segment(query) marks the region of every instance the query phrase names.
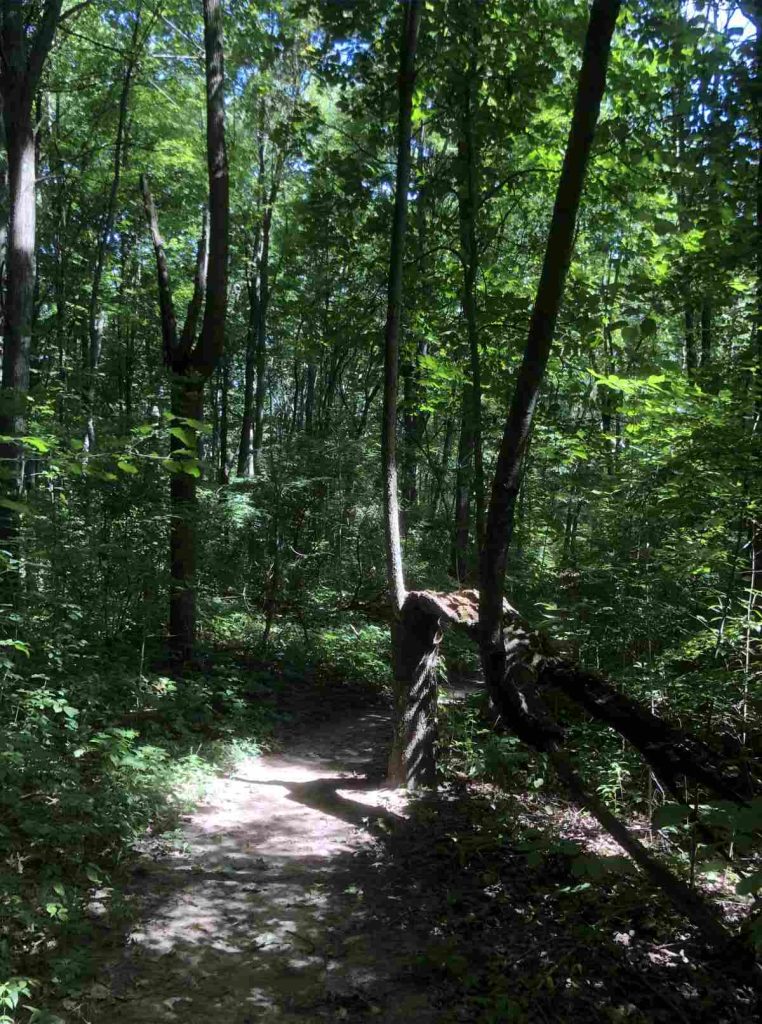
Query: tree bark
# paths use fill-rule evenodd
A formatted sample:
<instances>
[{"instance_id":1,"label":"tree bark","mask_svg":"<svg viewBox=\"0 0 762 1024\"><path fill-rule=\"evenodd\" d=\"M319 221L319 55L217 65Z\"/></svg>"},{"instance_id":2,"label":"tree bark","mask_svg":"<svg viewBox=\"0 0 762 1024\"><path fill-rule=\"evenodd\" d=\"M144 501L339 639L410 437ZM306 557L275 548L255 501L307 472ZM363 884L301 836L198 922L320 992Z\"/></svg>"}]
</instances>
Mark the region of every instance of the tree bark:
<instances>
[{"instance_id":1,"label":"tree bark","mask_svg":"<svg viewBox=\"0 0 762 1024\"><path fill-rule=\"evenodd\" d=\"M702 304L701 311L701 352L700 365L702 369L706 369L710 365L712 354L712 307L711 300L706 298Z\"/></svg>"},{"instance_id":2,"label":"tree bark","mask_svg":"<svg viewBox=\"0 0 762 1024\"><path fill-rule=\"evenodd\" d=\"M469 25L469 61L464 88L458 163L460 175L458 195L461 264L462 268L462 308L467 330L470 376L470 385L464 396L464 417L468 419L468 436L471 444L473 464L473 487L475 510L475 531L477 550L481 550L484 539L485 513L485 496L482 443L482 398L481 365L476 284L479 267L477 241L477 217L480 191L479 186L479 160L474 123L478 110L478 26Z\"/></svg>"},{"instance_id":3,"label":"tree bark","mask_svg":"<svg viewBox=\"0 0 762 1024\"><path fill-rule=\"evenodd\" d=\"M416 601L408 598L403 605L397 625L398 635L396 641L398 645L396 664L398 681L405 684L395 687L394 735L388 768L388 783L393 786L405 785L410 789L435 786L436 782L436 762L435 758L438 649L442 636L438 618L422 609Z\"/></svg>"},{"instance_id":4,"label":"tree bark","mask_svg":"<svg viewBox=\"0 0 762 1024\"><path fill-rule=\"evenodd\" d=\"M621 4L619 0L593 0L587 32L570 133L558 187L542 270L525 349L505 427L496 466L480 568L480 641L486 677L491 689L502 676L502 599L507 557L512 532L523 459L552 343L573 248L578 211L587 165L604 92L612 36Z\"/></svg>"},{"instance_id":5,"label":"tree bark","mask_svg":"<svg viewBox=\"0 0 762 1024\"><path fill-rule=\"evenodd\" d=\"M193 354L193 367L208 377L214 370L224 351L227 308L227 289L229 234L229 178L225 137L224 71L223 40L223 13L221 0L203 0L206 84L207 130L207 159L209 186L209 253L206 298L200 336Z\"/></svg>"},{"instance_id":6,"label":"tree bark","mask_svg":"<svg viewBox=\"0 0 762 1024\"><path fill-rule=\"evenodd\" d=\"M468 552L470 529L470 518L473 472L474 439L472 430L473 422L471 409L473 405L471 382L464 384L462 390L460 428L457 455L455 482L454 513L454 529L452 549L452 574L461 585L466 581L468 573Z\"/></svg>"},{"instance_id":7,"label":"tree bark","mask_svg":"<svg viewBox=\"0 0 762 1024\"><path fill-rule=\"evenodd\" d=\"M420 360L428 354L429 344L427 338L422 336L418 340L416 351L402 366L404 411L403 422L404 437L403 492L408 526L411 518L419 514L420 482L420 456L428 414L422 413L421 375ZM428 238L428 192L425 130L422 125L418 134L418 157L414 189L416 193L415 210L416 273L419 289L426 293L430 282L430 261L427 254ZM373 392L371 388L367 393L358 429L358 437L362 434Z\"/></svg>"},{"instance_id":8,"label":"tree bark","mask_svg":"<svg viewBox=\"0 0 762 1024\"><path fill-rule=\"evenodd\" d=\"M169 634L172 650L181 660L191 656L196 636L196 619L197 519L196 476L177 468L170 477L170 581ZM198 421L203 418L203 378L179 374L171 380L171 411L174 424L195 436L195 431L188 431L187 419ZM170 457L177 465L192 468L187 461L187 452L191 446L171 434L170 443Z\"/></svg>"},{"instance_id":9,"label":"tree bark","mask_svg":"<svg viewBox=\"0 0 762 1024\"><path fill-rule=\"evenodd\" d=\"M406 731L405 708L419 697L413 693L414 679L409 675L415 659L407 656L408 642L401 613L405 597L405 588L402 558L396 446L401 311L403 292L404 253L411 165L412 106L415 81L415 60L421 15L421 0L411 0L404 10L398 86L399 103L395 200L391 234L384 353L384 388L381 438L387 581L388 594L394 615L391 629L393 667L395 680L394 744L389 766L390 777L398 781L408 777L415 783L416 772L406 759L409 753L414 753L405 741Z\"/></svg>"},{"instance_id":10,"label":"tree bark","mask_svg":"<svg viewBox=\"0 0 762 1024\"><path fill-rule=\"evenodd\" d=\"M307 365L305 392L304 409L304 431L309 436L314 433L314 425L315 395L318 369L315 363L312 362Z\"/></svg>"},{"instance_id":11,"label":"tree bark","mask_svg":"<svg viewBox=\"0 0 762 1024\"><path fill-rule=\"evenodd\" d=\"M411 165L412 104L415 81L415 59L421 14L421 0L410 0L404 11L398 87L399 103L395 201L391 237L384 356L384 392L382 430L382 461L387 570L387 583L390 601L396 615L401 611L405 593L401 546L396 448L400 325L403 285L404 252Z\"/></svg>"},{"instance_id":12,"label":"tree bark","mask_svg":"<svg viewBox=\"0 0 762 1024\"><path fill-rule=\"evenodd\" d=\"M97 247L88 312L88 356L85 393L86 423L84 443L86 451L94 448L96 439L94 414L95 378L100 360L103 334L103 321L100 310L100 300L101 286L107 251L113 228L122 167L122 157L125 141L130 90L135 67L138 57L138 46L141 23L141 10L139 5L135 17L128 58L124 70L118 110L117 130L115 143L112 180Z\"/></svg>"},{"instance_id":13,"label":"tree bark","mask_svg":"<svg viewBox=\"0 0 762 1024\"><path fill-rule=\"evenodd\" d=\"M267 316L270 297L269 266L270 235L272 216L272 207L268 207L264 214L262 232L262 246L259 264L258 286L259 292L257 306L258 311L255 368L254 421L252 452L252 475L257 475L260 469L264 429L264 411L266 388L267 356Z\"/></svg>"},{"instance_id":14,"label":"tree bark","mask_svg":"<svg viewBox=\"0 0 762 1024\"><path fill-rule=\"evenodd\" d=\"M686 302L684 310L684 366L687 373L693 373L698 365L696 346L695 315L690 296L686 294Z\"/></svg>"},{"instance_id":15,"label":"tree bark","mask_svg":"<svg viewBox=\"0 0 762 1024\"><path fill-rule=\"evenodd\" d=\"M183 435L171 434L172 477L171 482L169 643L176 658L185 659L192 654L196 636L196 492L198 437L196 424L203 419L203 383L210 378L223 355L227 306L227 278L229 217L228 170L225 142L224 97L224 67L222 33L222 10L220 0L203 0L207 123L207 158L209 189L209 226L207 242L206 218L199 247L194 288L182 332L179 336L167 262L153 200L146 179L142 178L143 199L156 257L164 357L172 375L172 402L173 424ZM196 333L203 306L203 319L197 340Z\"/></svg>"},{"instance_id":16,"label":"tree bark","mask_svg":"<svg viewBox=\"0 0 762 1024\"><path fill-rule=\"evenodd\" d=\"M637 748L643 752L653 740L656 747L661 737L664 747L657 760L677 768L687 777L708 784L711 790L743 805L745 801L728 787L726 774L714 764L712 752L696 739L661 720L614 689L609 683L548 652L549 640L529 628L514 608L504 601L502 609L506 623L503 640L508 668L501 684L490 694L502 724L535 749L544 752L575 802L588 810L621 846L655 886L661 889L714 946L739 957L744 968L755 970L748 949L727 927L711 905L659 862L581 779L563 748L564 732L549 714L542 697L543 688L561 685L565 692L624 736L644 730ZM458 627L477 637L479 632L478 594L472 590L446 594L427 591L412 591L407 595L401 619L406 623L408 670L415 684L416 699L401 710L408 712L407 729L396 737L399 746L408 745L410 763L433 773L434 735L426 729L428 694L435 690L437 656L442 627ZM571 693L567 681L573 675L578 692ZM588 692L591 706L581 697L580 690ZM404 774L394 780L404 783ZM614 714L605 706L611 702ZM397 764L404 762L397 753Z\"/></svg>"},{"instance_id":17,"label":"tree bark","mask_svg":"<svg viewBox=\"0 0 762 1024\"><path fill-rule=\"evenodd\" d=\"M756 265L756 304L753 332L753 348L757 371L755 375L755 409L758 416L762 415L762 0L750 0L756 31L754 66L754 76L752 86L752 102L755 113L755 127L757 154L756 203L754 235L755 239ZM756 536L762 533L759 529Z\"/></svg>"},{"instance_id":18,"label":"tree bark","mask_svg":"<svg viewBox=\"0 0 762 1024\"><path fill-rule=\"evenodd\" d=\"M255 372L257 353L259 313L258 309L258 297L255 278L253 274L248 284L249 300L249 314L247 330L244 377L243 412L237 464L237 477L253 477L253 422Z\"/></svg>"},{"instance_id":19,"label":"tree bark","mask_svg":"<svg viewBox=\"0 0 762 1024\"><path fill-rule=\"evenodd\" d=\"M420 398L420 376L418 360L427 354L428 346L425 340L421 339L417 346L416 354L402 366L404 414L403 412L404 454L402 471L403 479L403 495L407 521L415 513L418 503L419 451L424 431L425 419L419 408ZM359 421L364 422L368 404L367 399Z\"/></svg>"},{"instance_id":20,"label":"tree bark","mask_svg":"<svg viewBox=\"0 0 762 1024\"><path fill-rule=\"evenodd\" d=\"M220 396L219 419L219 447L217 481L222 486L227 485L229 481L228 445L229 425L229 401L230 373L228 357L223 355L220 366Z\"/></svg>"},{"instance_id":21,"label":"tree bark","mask_svg":"<svg viewBox=\"0 0 762 1024\"><path fill-rule=\"evenodd\" d=\"M26 432L31 343L34 308L36 238L36 160L33 104L44 65L52 46L63 0L45 0L35 26L27 23L28 10L13 0L2 0L0 7L0 91L8 167L9 199L9 221L7 243L7 278L5 302L5 327L0 398L0 434L12 437L11 441L0 443L0 464L8 471L2 490L13 503L23 488L24 468L23 444L18 441ZM12 506L0 503L0 547L17 554L19 517Z\"/></svg>"}]
</instances>

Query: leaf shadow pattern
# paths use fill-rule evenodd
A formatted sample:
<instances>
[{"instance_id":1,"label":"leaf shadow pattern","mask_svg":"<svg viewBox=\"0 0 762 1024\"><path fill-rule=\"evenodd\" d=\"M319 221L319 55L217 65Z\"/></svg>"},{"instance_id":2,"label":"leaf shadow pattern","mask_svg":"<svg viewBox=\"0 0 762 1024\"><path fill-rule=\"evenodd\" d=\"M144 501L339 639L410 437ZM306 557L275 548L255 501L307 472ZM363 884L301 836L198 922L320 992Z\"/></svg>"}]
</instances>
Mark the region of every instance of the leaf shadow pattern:
<instances>
[{"instance_id":1,"label":"leaf shadow pattern","mask_svg":"<svg viewBox=\"0 0 762 1024\"><path fill-rule=\"evenodd\" d=\"M143 862L132 888L133 923L126 935L105 927L97 938L102 963L94 993L81 999L71 1019L99 1024L198 1024L202 1022L304 1024L350 1020L359 1024L441 1024L527 1022L697 1021L749 1024L757 1019L750 994L736 985L671 909L627 877L590 884L572 876L568 857L553 849L553 838L579 837L585 826L577 811L559 803L552 822L542 808L552 797L503 797L482 786L445 787L406 802L376 787L378 758L369 776L360 774L388 737L388 717L376 714L327 725L294 742L286 754L257 759L226 779L185 827L186 853Z\"/></svg>"},{"instance_id":2,"label":"leaf shadow pattern","mask_svg":"<svg viewBox=\"0 0 762 1024\"><path fill-rule=\"evenodd\" d=\"M362 935L358 942L355 895L363 885L353 872L355 850L369 839L369 832L397 827L401 816L379 801L377 787L365 776L338 774L366 768L388 731L389 715L366 714L337 729L336 721L292 746L289 753L251 760L237 776L219 780L219 788L185 825L185 851L141 861L131 887L132 923L125 935L105 923L96 941L101 961L95 984L76 1005L77 1020L101 1024L178 1021L188 1024L215 1019L237 1024L266 1020L319 1022L340 1020L405 1022L413 1018L434 1024L437 1018L424 987L412 981L397 983L414 951L397 935Z\"/></svg>"},{"instance_id":3,"label":"leaf shadow pattern","mask_svg":"<svg viewBox=\"0 0 762 1024\"><path fill-rule=\"evenodd\" d=\"M484 788L457 786L419 796L409 803L407 817L393 829L377 831L373 849L360 849L352 872L365 880L355 910L365 929L404 935L417 951L406 968L407 977L434 990L443 1024L465 1021L592 1021L698 1021L749 1024L758 1019L753 990L736 984L724 963L707 949L697 934L657 893L644 892L639 875L604 876L595 881L575 876L563 838L598 840L600 830L574 808L557 802L553 827L548 831L547 797L515 800Z\"/></svg>"}]
</instances>

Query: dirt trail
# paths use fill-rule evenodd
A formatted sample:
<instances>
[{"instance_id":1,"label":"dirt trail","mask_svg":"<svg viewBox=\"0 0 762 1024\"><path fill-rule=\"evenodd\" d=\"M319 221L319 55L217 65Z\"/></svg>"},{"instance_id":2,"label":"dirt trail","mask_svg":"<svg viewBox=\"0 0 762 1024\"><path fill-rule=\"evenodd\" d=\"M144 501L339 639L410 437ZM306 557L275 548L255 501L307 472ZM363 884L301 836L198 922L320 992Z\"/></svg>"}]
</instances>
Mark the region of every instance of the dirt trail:
<instances>
[{"instance_id":1,"label":"dirt trail","mask_svg":"<svg viewBox=\"0 0 762 1024\"><path fill-rule=\"evenodd\" d=\"M370 829L405 813L402 795L379 789L380 762L388 741L388 714L376 711L312 728L308 737L294 739L283 753L249 759L213 784L202 806L185 822L181 851L139 864L130 895L136 914L126 945L111 956L104 950L104 968L78 1018L98 1024L159 1024L163 1022L242 1024L265 1022L379 1021L391 1023L436 1020L425 991L404 975L414 950L405 948L404 937L374 932L351 897L361 883L353 855L371 842Z\"/></svg>"}]
</instances>

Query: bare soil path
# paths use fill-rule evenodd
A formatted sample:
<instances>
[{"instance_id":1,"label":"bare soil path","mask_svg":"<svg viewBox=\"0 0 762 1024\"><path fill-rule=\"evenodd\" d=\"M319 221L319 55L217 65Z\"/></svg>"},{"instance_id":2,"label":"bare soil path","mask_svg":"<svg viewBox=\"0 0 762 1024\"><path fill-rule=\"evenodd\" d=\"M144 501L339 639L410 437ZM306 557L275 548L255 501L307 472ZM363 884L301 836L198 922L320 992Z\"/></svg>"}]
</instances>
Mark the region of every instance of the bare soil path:
<instances>
[{"instance_id":1,"label":"bare soil path","mask_svg":"<svg viewBox=\"0 0 762 1024\"><path fill-rule=\"evenodd\" d=\"M405 814L403 796L380 788L383 755L388 741L388 715L381 709L311 727L308 736L295 737L283 752L249 759L213 784L202 805L185 822L179 851L138 863L130 893L134 923L121 949L103 952L103 970L78 1018L98 1024L162 1024L166 1022L238 1024L337 1021L424 1022L437 1019L424 988L404 975L414 950L406 948L404 936L383 934L366 921L352 896L359 884L355 855L370 845L372 831Z\"/></svg>"}]
</instances>

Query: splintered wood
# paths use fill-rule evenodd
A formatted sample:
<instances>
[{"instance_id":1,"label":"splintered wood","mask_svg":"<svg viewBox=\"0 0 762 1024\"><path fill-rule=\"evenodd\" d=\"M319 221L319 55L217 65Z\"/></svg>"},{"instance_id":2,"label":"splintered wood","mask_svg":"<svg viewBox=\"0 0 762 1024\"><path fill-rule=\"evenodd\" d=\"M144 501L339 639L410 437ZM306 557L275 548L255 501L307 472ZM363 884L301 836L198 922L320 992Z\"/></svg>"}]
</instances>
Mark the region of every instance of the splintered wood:
<instances>
[{"instance_id":1,"label":"splintered wood","mask_svg":"<svg viewBox=\"0 0 762 1024\"><path fill-rule=\"evenodd\" d=\"M438 618L444 622L454 625L459 625L471 628L478 624L479 614L479 594L475 588L452 592L438 592L426 590L418 591L410 591L407 595L405 603L418 608L422 611ZM504 599L503 608L505 617L518 617L519 612Z\"/></svg>"}]
</instances>

